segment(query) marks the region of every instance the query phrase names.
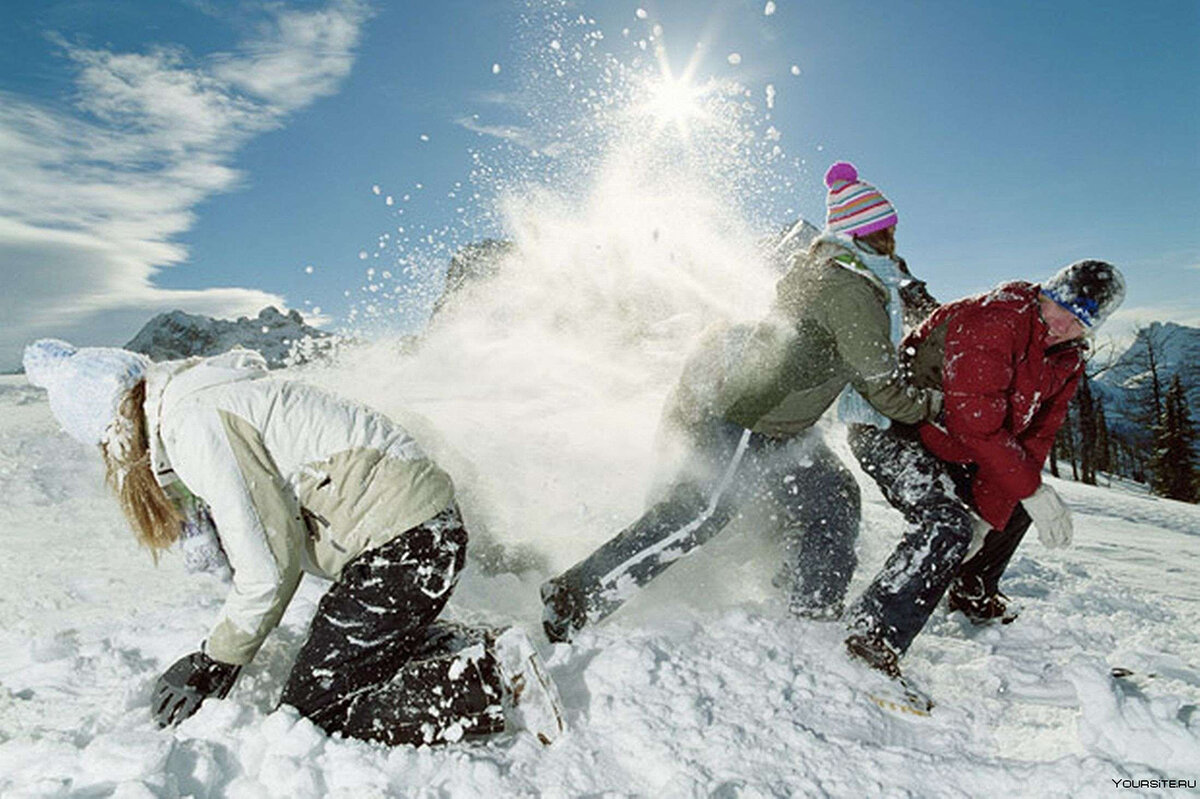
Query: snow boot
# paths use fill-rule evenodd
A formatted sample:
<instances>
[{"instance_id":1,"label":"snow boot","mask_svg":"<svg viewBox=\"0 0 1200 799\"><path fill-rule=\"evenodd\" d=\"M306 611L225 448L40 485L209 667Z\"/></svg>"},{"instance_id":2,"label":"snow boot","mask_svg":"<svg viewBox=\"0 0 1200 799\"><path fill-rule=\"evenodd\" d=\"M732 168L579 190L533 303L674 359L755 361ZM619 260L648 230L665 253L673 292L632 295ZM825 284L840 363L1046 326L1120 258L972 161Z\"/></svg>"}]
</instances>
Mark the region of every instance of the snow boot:
<instances>
[{"instance_id":1,"label":"snow boot","mask_svg":"<svg viewBox=\"0 0 1200 799\"><path fill-rule=\"evenodd\" d=\"M874 704L888 711L924 717L929 715L935 704L930 697L902 675L898 666L899 654L881 637L872 634L856 633L849 636L844 643L851 660L865 665L889 679L881 685L867 685L865 693Z\"/></svg>"},{"instance_id":2,"label":"snow boot","mask_svg":"<svg viewBox=\"0 0 1200 799\"><path fill-rule=\"evenodd\" d=\"M505 717L512 729L523 729L534 735L544 745L550 745L565 732L565 715L557 689L544 663L526 634L518 628L510 627L501 632L491 644L503 686Z\"/></svg>"},{"instance_id":3,"label":"snow boot","mask_svg":"<svg viewBox=\"0 0 1200 799\"><path fill-rule=\"evenodd\" d=\"M543 618L543 628L549 641L553 643L568 643L587 621L584 597L557 578L545 582L540 588L541 598L544 605Z\"/></svg>"},{"instance_id":4,"label":"snow boot","mask_svg":"<svg viewBox=\"0 0 1200 799\"><path fill-rule=\"evenodd\" d=\"M895 650L885 641L881 637L860 633L855 633L846 638L845 643L848 654L855 660L893 679L899 679L901 675L898 663L899 657Z\"/></svg>"},{"instance_id":5,"label":"snow boot","mask_svg":"<svg viewBox=\"0 0 1200 799\"><path fill-rule=\"evenodd\" d=\"M1009 624L1019 616L1019 609L1009 604L1010 599L999 591L987 592L980 583L974 591L962 581L956 579L948 591L947 601L950 612L960 611L973 625L986 625L994 623Z\"/></svg>"}]
</instances>

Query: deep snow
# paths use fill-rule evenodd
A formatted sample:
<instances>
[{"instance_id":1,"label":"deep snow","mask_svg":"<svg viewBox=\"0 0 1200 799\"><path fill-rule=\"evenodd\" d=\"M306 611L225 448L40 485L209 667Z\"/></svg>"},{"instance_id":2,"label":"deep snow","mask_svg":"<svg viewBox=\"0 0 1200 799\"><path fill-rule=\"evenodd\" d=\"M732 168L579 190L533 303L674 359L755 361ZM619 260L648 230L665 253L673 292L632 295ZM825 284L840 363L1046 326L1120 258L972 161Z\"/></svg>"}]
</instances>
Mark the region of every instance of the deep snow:
<instances>
[{"instance_id":1,"label":"deep snow","mask_svg":"<svg viewBox=\"0 0 1200 799\"><path fill-rule=\"evenodd\" d=\"M1047 551L1031 536L1016 559L1004 588L1025 607L1015 625L978 631L940 609L907 658L907 670L939 703L930 719L902 719L867 702L859 673L840 656L840 627L789 620L769 585L774 545L747 529L728 531L573 645L548 646L537 632L537 586L551 568L562 568L640 502L621 494L645 475L619 460L619 447L553 449L542 441L513 453L510 479L521 486L523 470L542 471L547 505L529 521L556 525L575 514L580 532L569 544L519 528L523 492L465 491L467 515L483 527L478 554L496 554L483 538L526 553L470 566L449 611L460 618L524 625L539 639L567 706L571 731L549 750L522 733L444 749L385 748L327 737L274 702L323 584L308 577L286 617L227 701L212 703L175 731L158 731L148 716L149 689L161 669L202 640L225 590L215 577L187 575L174 552L155 565L136 545L102 486L98 459L57 431L42 393L13 376L0 380L0 688L0 796L51 796L372 796L638 795L653 796L1084 796L1116 791L1111 779L1196 779L1200 766L1200 587L1200 509L1121 488L1107 489L1053 481L1076 513L1076 546L1064 552ZM868 484L856 590L862 587L900 533L902 521ZM437 407L470 422L469 404L432 396L413 380L402 385L391 402L437 420ZM554 488L548 467L615 476L607 490ZM308 370L301 378L348 385L344 374ZM464 422L482 449L503 439ZM848 460L839 426L827 424L826 436ZM1111 665L1136 671L1128 681L1108 677ZM441 441L431 447L462 450L463 442ZM543 423L563 409L537 409Z\"/></svg>"}]
</instances>

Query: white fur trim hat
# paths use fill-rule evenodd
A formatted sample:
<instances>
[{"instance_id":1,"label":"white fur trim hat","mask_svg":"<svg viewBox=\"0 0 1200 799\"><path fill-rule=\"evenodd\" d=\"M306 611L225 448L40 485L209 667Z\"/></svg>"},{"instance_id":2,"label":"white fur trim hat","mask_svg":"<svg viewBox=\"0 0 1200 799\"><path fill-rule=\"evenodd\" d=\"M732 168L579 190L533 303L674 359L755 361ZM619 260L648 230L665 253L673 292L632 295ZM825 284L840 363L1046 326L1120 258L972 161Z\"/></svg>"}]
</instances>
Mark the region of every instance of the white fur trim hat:
<instances>
[{"instance_id":1,"label":"white fur trim hat","mask_svg":"<svg viewBox=\"0 0 1200 799\"><path fill-rule=\"evenodd\" d=\"M142 380L151 361L144 355L121 349L92 347L76 348L67 342L55 339L40 339L25 348L23 362L28 382L48 391L51 410L66 432L82 444L94 446L103 442L107 429L116 417L120 402L125 393Z\"/></svg>"}]
</instances>

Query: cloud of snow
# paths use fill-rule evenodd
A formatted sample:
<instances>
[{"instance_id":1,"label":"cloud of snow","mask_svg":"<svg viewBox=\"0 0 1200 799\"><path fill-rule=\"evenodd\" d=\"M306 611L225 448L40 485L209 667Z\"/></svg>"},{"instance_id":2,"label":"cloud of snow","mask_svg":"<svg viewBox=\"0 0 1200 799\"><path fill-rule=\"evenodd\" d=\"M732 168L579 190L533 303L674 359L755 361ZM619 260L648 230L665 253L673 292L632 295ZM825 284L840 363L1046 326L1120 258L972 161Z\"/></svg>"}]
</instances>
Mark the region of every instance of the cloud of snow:
<instances>
[{"instance_id":1,"label":"cloud of snow","mask_svg":"<svg viewBox=\"0 0 1200 799\"><path fill-rule=\"evenodd\" d=\"M16 366L25 341L50 334L82 342L122 342L152 313L172 308L218 316L250 315L267 304L284 305L281 297L254 289L232 287L185 291L155 287L155 274L187 259L187 249L175 240L195 222L194 207L210 196L237 188L242 176L231 164L235 153L252 137L282 125L288 115L337 90L353 64L361 29L370 13L359 0L333 0L322 8L306 11L267 5L265 21L235 51L195 58L180 47L159 46L140 53L121 53L56 41L76 69L74 107L65 108L0 91L0 254L5 290L0 296L0 370Z\"/></svg>"}]
</instances>

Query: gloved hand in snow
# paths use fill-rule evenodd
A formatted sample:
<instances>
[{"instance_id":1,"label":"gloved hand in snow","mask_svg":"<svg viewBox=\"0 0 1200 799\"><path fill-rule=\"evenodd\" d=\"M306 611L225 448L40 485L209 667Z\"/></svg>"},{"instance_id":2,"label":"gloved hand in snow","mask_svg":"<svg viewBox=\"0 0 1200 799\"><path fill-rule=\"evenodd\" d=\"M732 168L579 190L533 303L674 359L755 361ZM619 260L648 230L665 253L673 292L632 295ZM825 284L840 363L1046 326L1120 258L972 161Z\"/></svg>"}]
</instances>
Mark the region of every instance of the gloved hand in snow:
<instances>
[{"instance_id":1,"label":"gloved hand in snow","mask_svg":"<svg viewBox=\"0 0 1200 799\"><path fill-rule=\"evenodd\" d=\"M1072 540L1073 528L1070 511L1051 487L1043 483L1031 496L1021 502L1037 529L1039 540L1049 548L1059 548L1069 546Z\"/></svg>"},{"instance_id":2,"label":"gloved hand in snow","mask_svg":"<svg viewBox=\"0 0 1200 799\"><path fill-rule=\"evenodd\" d=\"M151 710L160 727L167 727L178 723L194 714L206 697L224 698L232 687L240 671L240 666L217 661L200 650L177 661L160 676L154 688Z\"/></svg>"}]
</instances>

